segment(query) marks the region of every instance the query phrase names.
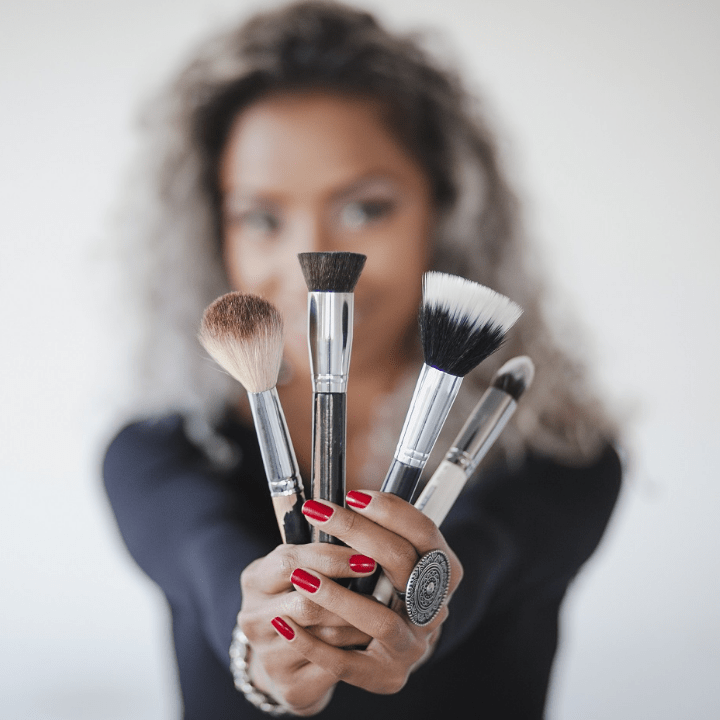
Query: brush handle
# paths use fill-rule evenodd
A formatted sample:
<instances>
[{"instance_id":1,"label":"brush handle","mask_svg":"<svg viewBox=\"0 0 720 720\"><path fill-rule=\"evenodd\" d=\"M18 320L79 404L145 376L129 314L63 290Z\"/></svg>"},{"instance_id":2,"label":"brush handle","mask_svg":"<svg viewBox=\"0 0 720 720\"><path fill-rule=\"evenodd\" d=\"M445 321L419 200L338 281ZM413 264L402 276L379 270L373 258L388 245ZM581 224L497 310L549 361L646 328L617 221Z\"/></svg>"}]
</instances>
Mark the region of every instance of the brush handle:
<instances>
[{"instance_id":1,"label":"brush handle","mask_svg":"<svg viewBox=\"0 0 720 720\"><path fill-rule=\"evenodd\" d=\"M343 507L345 496L345 473L346 461L345 456L346 434L346 393L315 393L313 413L313 436L311 494L313 499L326 500ZM313 527L311 531L313 541L337 544L343 544L334 537Z\"/></svg>"},{"instance_id":2,"label":"brush handle","mask_svg":"<svg viewBox=\"0 0 720 720\"><path fill-rule=\"evenodd\" d=\"M381 492L390 492L410 502L434 445L460 388L462 377L452 375L423 363L414 391L395 452L393 460L381 487ZM379 568L372 576L354 579L350 583L351 590L370 595L381 576L381 572Z\"/></svg>"},{"instance_id":3,"label":"brush handle","mask_svg":"<svg viewBox=\"0 0 720 720\"><path fill-rule=\"evenodd\" d=\"M294 494L275 496L271 498L276 518L281 535L283 544L306 544L311 542L310 526L301 510L305 500L303 493L292 493Z\"/></svg>"},{"instance_id":4,"label":"brush handle","mask_svg":"<svg viewBox=\"0 0 720 720\"><path fill-rule=\"evenodd\" d=\"M305 498L298 464L276 388L256 393L248 393L248 398L253 418L269 489L279 529L284 543L295 544L304 544L310 541L310 532L309 525L301 510Z\"/></svg>"},{"instance_id":5,"label":"brush handle","mask_svg":"<svg viewBox=\"0 0 720 720\"><path fill-rule=\"evenodd\" d=\"M424 466L418 467L408 465L394 458L392 462L380 491L393 494L409 502L411 501L421 475Z\"/></svg>"},{"instance_id":6,"label":"brush handle","mask_svg":"<svg viewBox=\"0 0 720 720\"><path fill-rule=\"evenodd\" d=\"M413 505L440 526L467 482L504 428L517 407L517 402L509 393L496 387L490 387L482 396L442 461ZM375 585L363 578L351 589L371 595L382 604L388 605L393 598L394 590L386 576L377 574L370 577ZM394 476L392 467L382 488L388 485L402 490L405 480L399 469ZM409 502L411 497L405 496Z\"/></svg>"}]
</instances>

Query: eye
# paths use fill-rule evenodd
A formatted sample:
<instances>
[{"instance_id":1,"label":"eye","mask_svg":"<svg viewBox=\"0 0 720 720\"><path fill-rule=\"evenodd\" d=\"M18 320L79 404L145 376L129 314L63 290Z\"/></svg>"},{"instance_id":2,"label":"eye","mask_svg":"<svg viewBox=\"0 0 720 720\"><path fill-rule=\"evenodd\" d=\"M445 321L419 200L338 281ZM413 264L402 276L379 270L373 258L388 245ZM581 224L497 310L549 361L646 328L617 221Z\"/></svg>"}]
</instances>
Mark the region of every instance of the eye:
<instances>
[{"instance_id":1,"label":"eye","mask_svg":"<svg viewBox=\"0 0 720 720\"><path fill-rule=\"evenodd\" d=\"M366 225L382 219L390 214L394 208L394 203L389 200L362 200L352 201L344 204L340 211L340 221L343 227L352 230L357 230Z\"/></svg>"},{"instance_id":2,"label":"eye","mask_svg":"<svg viewBox=\"0 0 720 720\"><path fill-rule=\"evenodd\" d=\"M246 229L259 233L271 234L277 231L280 226L280 220L276 213L259 208L247 210L239 214L238 219Z\"/></svg>"}]
</instances>

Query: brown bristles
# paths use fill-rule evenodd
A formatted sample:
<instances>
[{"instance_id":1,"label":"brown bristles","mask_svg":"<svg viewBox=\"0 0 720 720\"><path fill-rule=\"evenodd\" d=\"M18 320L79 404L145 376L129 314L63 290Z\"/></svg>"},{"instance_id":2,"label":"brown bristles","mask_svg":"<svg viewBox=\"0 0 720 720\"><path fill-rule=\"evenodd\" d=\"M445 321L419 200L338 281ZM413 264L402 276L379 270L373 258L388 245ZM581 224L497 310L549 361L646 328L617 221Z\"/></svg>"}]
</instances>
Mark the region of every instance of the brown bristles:
<instances>
[{"instance_id":1,"label":"brown bristles","mask_svg":"<svg viewBox=\"0 0 720 720\"><path fill-rule=\"evenodd\" d=\"M271 389L276 385L282 359L283 343L283 324L281 315L271 303L257 296L235 292L230 292L215 300L204 312L199 335L200 342L215 361L244 386L248 392L256 393Z\"/></svg>"}]
</instances>

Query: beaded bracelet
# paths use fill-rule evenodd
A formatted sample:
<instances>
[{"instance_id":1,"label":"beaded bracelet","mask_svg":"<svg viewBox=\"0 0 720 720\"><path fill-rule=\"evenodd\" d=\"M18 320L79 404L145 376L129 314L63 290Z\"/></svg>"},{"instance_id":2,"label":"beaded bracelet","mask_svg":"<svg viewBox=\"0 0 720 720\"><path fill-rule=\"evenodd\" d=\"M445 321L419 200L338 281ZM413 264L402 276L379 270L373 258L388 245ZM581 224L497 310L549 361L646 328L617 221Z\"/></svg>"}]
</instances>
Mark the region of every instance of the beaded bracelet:
<instances>
[{"instance_id":1,"label":"beaded bracelet","mask_svg":"<svg viewBox=\"0 0 720 720\"><path fill-rule=\"evenodd\" d=\"M231 644L229 649L230 661L230 668L236 689L241 692L252 705L269 715L277 717L291 715L289 711L269 696L256 688L253 684L248 671L249 665L250 647L248 639L237 623L233 631Z\"/></svg>"}]
</instances>

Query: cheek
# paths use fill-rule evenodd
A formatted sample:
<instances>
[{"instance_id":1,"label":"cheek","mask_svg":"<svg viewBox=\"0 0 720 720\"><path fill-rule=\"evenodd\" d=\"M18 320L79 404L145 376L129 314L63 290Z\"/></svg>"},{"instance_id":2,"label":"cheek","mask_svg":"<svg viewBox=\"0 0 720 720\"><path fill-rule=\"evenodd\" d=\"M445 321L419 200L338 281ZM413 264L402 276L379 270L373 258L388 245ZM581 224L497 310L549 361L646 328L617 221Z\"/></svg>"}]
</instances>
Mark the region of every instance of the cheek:
<instances>
[{"instance_id":1,"label":"cheek","mask_svg":"<svg viewBox=\"0 0 720 720\"><path fill-rule=\"evenodd\" d=\"M251 248L241 237L239 233L228 230L224 234L225 239L223 245L223 258L227 274L231 285L234 290L266 296L274 291L276 281L276 263L257 247Z\"/></svg>"}]
</instances>

